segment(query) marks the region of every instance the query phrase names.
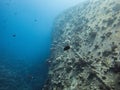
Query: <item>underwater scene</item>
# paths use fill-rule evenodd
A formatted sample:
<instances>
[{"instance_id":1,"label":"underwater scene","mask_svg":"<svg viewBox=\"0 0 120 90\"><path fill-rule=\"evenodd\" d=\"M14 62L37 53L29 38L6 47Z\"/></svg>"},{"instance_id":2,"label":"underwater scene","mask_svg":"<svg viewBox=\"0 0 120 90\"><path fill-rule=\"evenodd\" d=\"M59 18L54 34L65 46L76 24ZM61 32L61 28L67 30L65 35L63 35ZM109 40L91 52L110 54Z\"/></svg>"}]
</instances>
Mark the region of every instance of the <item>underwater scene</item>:
<instances>
[{"instance_id":1,"label":"underwater scene","mask_svg":"<svg viewBox=\"0 0 120 90\"><path fill-rule=\"evenodd\" d=\"M51 49L52 37L52 31L54 20L60 13L69 8L79 3L81 1L77 0L70 0L72 1L66 0L0 0L0 90L42 90L43 87L48 77L48 69L49 65L47 61L47 59L49 59L51 52L50 47Z\"/></svg>"},{"instance_id":2,"label":"underwater scene","mask_svg":"<svg viewBox=\"0 0 120 90\"><path fill-rule=\"evenodd\" d=\"M0 90L120 90L120 0L0 0Z\"/></svg>"}]
</instances>

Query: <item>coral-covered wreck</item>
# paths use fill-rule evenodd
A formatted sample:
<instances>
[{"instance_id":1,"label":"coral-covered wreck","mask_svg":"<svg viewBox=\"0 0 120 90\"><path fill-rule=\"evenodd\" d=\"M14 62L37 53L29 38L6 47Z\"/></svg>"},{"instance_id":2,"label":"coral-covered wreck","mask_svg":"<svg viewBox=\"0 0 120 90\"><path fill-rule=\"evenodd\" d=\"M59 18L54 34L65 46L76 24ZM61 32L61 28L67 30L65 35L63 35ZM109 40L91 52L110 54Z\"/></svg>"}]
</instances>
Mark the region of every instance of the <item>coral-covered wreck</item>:
<instances>
[{"instance_id":1,"label":"coral-covered wreck","mask_svg":"<svg viewBox=\"0 0 120 90\"><path fill-rule=\"evenodd\" d=\"M55 21L54 27L53 30L53 42L51 50L51 57L48 61L50 64L49 71L49 75L48 79L45 84L43 90L120 90L120 1L118 0L89 0L76 6L71 8L60 15L59 15Z\"/></svg>"}]
</instances>

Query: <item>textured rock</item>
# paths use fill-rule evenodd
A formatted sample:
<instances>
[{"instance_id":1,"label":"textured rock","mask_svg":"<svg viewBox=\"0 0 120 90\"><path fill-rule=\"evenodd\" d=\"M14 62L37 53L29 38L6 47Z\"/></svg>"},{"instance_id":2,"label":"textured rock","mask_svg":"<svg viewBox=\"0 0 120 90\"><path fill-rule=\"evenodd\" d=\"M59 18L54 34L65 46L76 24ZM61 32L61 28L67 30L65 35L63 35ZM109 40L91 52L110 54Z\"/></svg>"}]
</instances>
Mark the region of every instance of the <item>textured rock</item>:
<instances>
[{"instance_id":1,"label":"textured rock","mask_svg":"<svg viewBox=\"0 0 120 90\"><path fill-rule=\"evenodd\" d=\"M63 13L57 17L54 25L53 32L53 42L51 50L51 57L48 61L48 63L50 63L49 73L49 77L43 90L120 90L120 1L118 0L90 0L71 8ZM69 50L64 50L65 46L69 46Z\"/></svg>"}]
</instances>

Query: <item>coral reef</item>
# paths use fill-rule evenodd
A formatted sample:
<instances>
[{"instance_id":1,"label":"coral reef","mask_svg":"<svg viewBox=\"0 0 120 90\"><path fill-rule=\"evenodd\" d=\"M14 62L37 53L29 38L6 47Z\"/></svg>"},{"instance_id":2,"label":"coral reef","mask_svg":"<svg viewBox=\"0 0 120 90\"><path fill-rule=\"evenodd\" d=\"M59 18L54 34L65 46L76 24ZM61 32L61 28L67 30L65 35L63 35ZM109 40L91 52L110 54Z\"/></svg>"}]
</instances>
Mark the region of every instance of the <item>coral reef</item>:
<instances>
[{"instance_id":1,"label":"coral reef","mask_svg":"<svg viewBox=\"0 0 120 90\"><path fill-rule=\"evenodd\" d=\"M53 30L53 41L51 51L51 56L48 62L50 62L49 73L49 77L44 86L43 90L120 90L120 4L119 0L89 0L69 9L60 15L56 18ZM69 48L65 51L64 48Z\"/></svg>"}]
</instances>

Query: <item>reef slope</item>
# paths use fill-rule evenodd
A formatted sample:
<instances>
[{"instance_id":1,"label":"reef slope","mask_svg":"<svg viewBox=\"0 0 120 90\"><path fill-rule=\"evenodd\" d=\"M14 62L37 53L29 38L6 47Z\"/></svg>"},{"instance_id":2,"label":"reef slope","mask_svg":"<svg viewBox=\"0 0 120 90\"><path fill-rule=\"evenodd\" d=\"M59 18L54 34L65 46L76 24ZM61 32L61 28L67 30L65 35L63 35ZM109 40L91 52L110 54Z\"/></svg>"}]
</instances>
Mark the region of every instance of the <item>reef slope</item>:
<instances>
[{"instance_id":1,"label":"reef slope","mask_svg":"<svg viewBox=\"0 0 120 90\"><path fill-rule=\"evenodd\" d=\"M120 90L120 4L119 0L90 0L71 8L60 15L56 18L53 29L53 42L51 50L51 56L49 60L47 61L50 65L49 72L49 77L43 90Z\"/></svg>"}]
</instances>

